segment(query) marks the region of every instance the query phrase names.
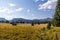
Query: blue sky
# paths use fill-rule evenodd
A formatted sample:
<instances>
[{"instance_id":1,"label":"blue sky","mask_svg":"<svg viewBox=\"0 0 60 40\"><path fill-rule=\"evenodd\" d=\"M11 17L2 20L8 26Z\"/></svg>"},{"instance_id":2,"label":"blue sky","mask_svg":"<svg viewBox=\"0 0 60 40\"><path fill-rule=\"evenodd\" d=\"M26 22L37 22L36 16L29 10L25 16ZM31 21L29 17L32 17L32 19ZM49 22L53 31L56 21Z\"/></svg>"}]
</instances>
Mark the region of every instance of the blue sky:
<instances>
[{"instance_id":1,"label":"blue sky","mask_svg":"<svg viewBox=\"0 0 60 40\"><path fill-rule=\"evenodd\" d=\"M58 0L0 0L0 17L10 20L14 18L19 18L32 19L39 19L48 18L48 17L52 18L54 14L57 1Z\"/></svg>"}]
</instances>

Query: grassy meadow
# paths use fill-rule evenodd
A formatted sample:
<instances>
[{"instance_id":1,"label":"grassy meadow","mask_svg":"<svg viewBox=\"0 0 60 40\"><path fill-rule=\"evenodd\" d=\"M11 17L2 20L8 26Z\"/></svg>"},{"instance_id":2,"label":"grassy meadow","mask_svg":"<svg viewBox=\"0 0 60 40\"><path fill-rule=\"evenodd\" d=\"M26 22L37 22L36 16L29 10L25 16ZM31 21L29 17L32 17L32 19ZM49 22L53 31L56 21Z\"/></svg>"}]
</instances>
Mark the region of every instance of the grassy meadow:
<instances>
[{"instance_id":1,"label":"grassy meadow","mask_svg":"<svg viewBox=\"0 0 60 40\"><path fill-rule=\"evenodd\" d=\"M48 29L47 28L47 24L38 24L40 25L36 24L33 26L30 24L18 24L15 26L11 25L13 24L5 23L0 23L0 40L59 40L60 35L59 37L60 33L60 27L53 27L52 25L50 30Z\"/></svg>"}]
</instances>

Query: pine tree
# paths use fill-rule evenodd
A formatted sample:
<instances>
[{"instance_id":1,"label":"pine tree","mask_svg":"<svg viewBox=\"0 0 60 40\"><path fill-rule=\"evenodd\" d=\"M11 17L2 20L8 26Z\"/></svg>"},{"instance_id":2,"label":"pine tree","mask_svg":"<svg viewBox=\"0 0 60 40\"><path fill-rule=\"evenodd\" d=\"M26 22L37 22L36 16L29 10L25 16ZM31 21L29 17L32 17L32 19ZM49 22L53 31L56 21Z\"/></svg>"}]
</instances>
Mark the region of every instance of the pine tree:
<instances>
[{"instance_id":1,"label":"pine tree","mask_svg":"<svg viewBox=\"0 0 60 40\"><path fill-rule=\"evenodd\" d=\"M55 12L54 18L53 22L54 26L60 26L60 0L58 0Z\"/></svg>"}]
</instances>

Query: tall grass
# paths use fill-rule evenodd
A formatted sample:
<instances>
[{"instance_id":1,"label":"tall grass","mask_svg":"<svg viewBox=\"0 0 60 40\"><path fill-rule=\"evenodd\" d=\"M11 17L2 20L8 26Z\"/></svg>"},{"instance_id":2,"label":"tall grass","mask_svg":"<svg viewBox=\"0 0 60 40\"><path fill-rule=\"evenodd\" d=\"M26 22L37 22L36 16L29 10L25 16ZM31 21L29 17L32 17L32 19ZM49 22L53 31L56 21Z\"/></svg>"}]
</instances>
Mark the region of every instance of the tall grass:
<instances>
[{"instance_id":1,"label":"tall grass","mask_svg":"<svg viewBox=\"0 0 60 40\"><path fill-rule=\"evenodd\" d=\"M60 32L59 29L60 31L60 29L57 28L57 31L56 28L53 28L49 30L46 28L47 24L39 24L41 25L36 24L33 26L30 24L17 24L16 26L10 25L12 24L0 23L0 40L56 40L56 31Z\"/></svg>"}]
</instances>

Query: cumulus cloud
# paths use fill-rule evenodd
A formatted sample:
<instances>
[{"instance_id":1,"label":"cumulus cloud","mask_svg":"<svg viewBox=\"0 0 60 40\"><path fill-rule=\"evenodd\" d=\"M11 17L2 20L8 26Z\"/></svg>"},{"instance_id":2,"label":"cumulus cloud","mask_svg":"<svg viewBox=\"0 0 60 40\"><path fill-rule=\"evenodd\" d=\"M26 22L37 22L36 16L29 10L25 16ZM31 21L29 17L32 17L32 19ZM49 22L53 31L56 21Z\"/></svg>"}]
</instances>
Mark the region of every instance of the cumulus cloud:
<instances>
[{"instance_id":1,"label":"cumulus cloud","mask_svg":"<svg viewBox=\"0 0 60 40\"><path fill-rule=\"evenodd\" d=\"M10 8L0 8L0 13L8 13L8 14L13 12L15 11L8 9Z\"/></svg>"},{"instance_id":2,"label":"cumulus cloud","mask_svg":"<svg viewBox=\"0 0 60 40\"><path fill-rule=\"evenodd\" d=\"M26 12L30 12L31 10L30 9L18 8L14 9L6 8L1 8L0 6L0 13L5 13L9 14L17 12L21 12L25 10Z\"/></svg>"},{"instance_id":3,"label":"cumulus cloud","mask_svg":"<svg viewBox=\"0 0 60 40\"><path fill-rule=\"evenodd\" d=\"M12 7L16 6L16 4L11 3L7 4Z\"/></svg>"},{"instance_id":4,"label":"cumulus cloud","mask_svg":"<svg viewBox=\"0 0 60 40\"><path fill-rule=\"evenodd\" d=\"M51 9L55 8L57 0L48 0L47 2L43 4L39 4L39 9L38 7L39 11L41 9Z\"/></svg>"},{"instance_id":5,"label":"cumulus cloud","mask_svg":"<svg viewBox=\"0 0 60 40\"><path fill-rule=\"evenodd\" d=\"M4 8L6 9L2 8L0 8L0 12L4 12L8 10L9 9Z\"/></svg>"},{"instance_id":6,"label":"cumulus cloud","mask_svg":"<svg viewBox=\"0 0 60 40\"><path fill-rule=\"evenodd\" d=\"M16 11L22 11L24 9L22 8L17 8Z\"/></svg>"},{"instance_id":7,"label":"cumulus cloud","mask_svg":"<svg viewBox=\"0 0 60 40\"><path fill-rule=\"evenodd\" d=\"M0 8L0 13L4 13L11 14L11 13L18 12L19 10L19 12L23 11L23 8L12 9L14 10L7 8Z\"/></svg>"}]
</instances>

